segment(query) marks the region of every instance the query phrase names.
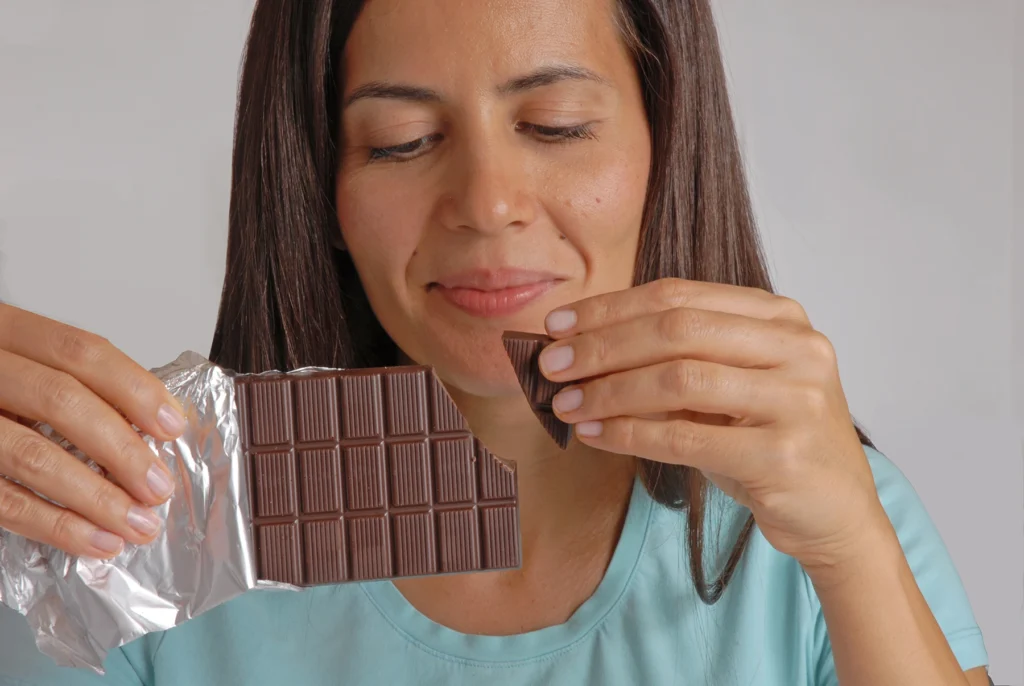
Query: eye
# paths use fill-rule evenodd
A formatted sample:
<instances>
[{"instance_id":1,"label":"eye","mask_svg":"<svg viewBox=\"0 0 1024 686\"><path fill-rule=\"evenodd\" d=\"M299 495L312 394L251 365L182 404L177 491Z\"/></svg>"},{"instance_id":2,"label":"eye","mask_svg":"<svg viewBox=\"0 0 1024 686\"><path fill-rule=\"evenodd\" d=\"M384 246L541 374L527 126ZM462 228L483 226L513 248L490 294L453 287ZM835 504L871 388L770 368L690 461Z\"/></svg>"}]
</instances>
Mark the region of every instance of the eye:
<instances>
[{"instance_id":1,"label":"eye","mask_svg":"<svg viewBox=\"0 0 1024 686\"><path fill-rule=\"evenodd\" d=\"M556 127L546 126L524 122L519 122L515 125L517 131L531 132L539 139L550 142L564 142L573 140L590 139L595 139L592 123L588 123L567 127Z\"/></svg>"},{"instance_id":2,"label":"eye","mask_svg":"<svg viewBox=\"0 0 1024 686\"><path fill-rule=\"evenodd\" d=\"M411 160L426 152L442 139L442 134L432 134L404 143L393 146L373 148L369 149L369 158L370 162L383 160L404 161Z\"/></svg>"}]
</instances>

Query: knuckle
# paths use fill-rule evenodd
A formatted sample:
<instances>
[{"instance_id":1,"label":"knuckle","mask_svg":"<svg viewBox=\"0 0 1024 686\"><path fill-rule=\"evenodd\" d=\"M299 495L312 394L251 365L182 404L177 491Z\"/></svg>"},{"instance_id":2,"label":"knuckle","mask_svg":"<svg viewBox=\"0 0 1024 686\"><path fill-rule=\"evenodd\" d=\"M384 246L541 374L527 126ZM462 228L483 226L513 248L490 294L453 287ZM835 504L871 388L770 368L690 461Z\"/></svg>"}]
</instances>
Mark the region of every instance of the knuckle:
<instances>
[{"instance_id":1,"label":"knuckle","mask_svg":"<svg viewBox=\"0 0 1024 686\"><path fill-rule=\"evenodd\" d=\"M610 352L610 346L607 336L602 333L596 332L589 336L590 340L589 349L594 363L599 367L608 360Z\"/></svg>"},{"instance_id":2,"label":"knuckle","mask_svg":"<svg viewBox=\"0 0 1024 686\"><path fill-rule=\"evenodd\" d=\"M672 307L680 307L686 304L689 300L686 283L683 279L672 277L667 277L656 282L656 295L660 303Z\"/></svg>"},{"instance_id":3,"label":"knuckle","mask_svg":"<svg viewBox=\"0 0 1024 686\"><path fill-rule=\"evenodd\" d=\"M97 335L69 326L61 325L56 327L51 335L51 342L52 352L59 361L72 367L87 366L100 362L110 344L107 340Z\"/></svg>"},{"instance_id":4,"label":"knuckle","mask_svg":"<svg viewBox=\"0 0 1024 686\"><path fill-rule=\"evenodd\" d=\"M672 423L669 433L669 446L671 451L675 454L682 457L694 454L705 447L701 438L698 432L694 431L694 427L690 421L681 420Z\"/></svg>"},{"instance_id":5,"label":"knuckle","mask_svg":"<svg viewBox=\"0 0 1024 686\"><path fill-rule=\"evenodd\" d=\"M14 487L8 483L0 483L0 521L6 525L29 521L31 512L31 500L27 493L20 489Z\"/></svg>"},{"instance_id":6,"label":"knuckle","mask_svg":"<svg viewBox=\"0 0 1024 686\"><path fill-rule=\"evenodd\" d=\"M776 295L774 296L776 305L778 312L777 318L782 318L803 321L808 321L808 316L804 307L797 301L789 297Z\"/></svg>"},{"instance_id":7,"label":"knuckle","mask_svg":"<svg viewBox=\"0 0 1024 686\"><path fill-rule=\"evenodd\" d=\"M624 422L617 422L616 433L616 443L622 447L627 452L634 452L637 447L637 443L638 437L636 433L636 427L633 421L626 421Z\"/></svg>"},{"instance_id":8,"label":"knuckle","mask_svg":"<svg viewBox=\"0 0 1024 686\"><path fill-rule=\"evenodd\" d=\"M663 387L670 392L680 392L700 390L705 385L705 377L701 365L692 360L685 359L676 361L665 366L662 379Z\"/></svg>"},{"instance_id":9,"label":"knuckle","mask_svg":"<svg viewBox=\"0 0 1024 686\"><path fill-rule=\"evenodd\" d=\"M832 367L836 362L836 353L833 345L827 336L815 330L810 330L805 335L805 345L813 358Z\"/></svg>"},{"instance_id":10,"label":"knuckle","mask_svg":"<svg viewBox=\"0 0 1024 686\"><path fill-rule=\"evenodd\" d=\"M82 397L80 385L69 376L62 373L47 372L42 375L38 383L37 388L41 405L46 418L57 416L75 416L81 411Z\"/></svg>"},{"instance_id":11,"label":"knuckle","mask_svg":"<svg viewBox=\"0 0 1024 686\"><path fill-rule=\"evenodd\" d=\"M677 308L664 313L658 320L658 334L662 340L669 342L698 337L703 324L701 316L696 310L684 308Z\"/></svg>"},{"instance_id":12,"label":"knuckle","mask_svg":"<svg viewBox=\"0 0 1024 686\"><path fill-rule=\"evenodd\" d=\"M110 450L104 461L104 465L112 468L116 466L125 466L140 462L140 451L139 440L136 434L133 433L128 436L123 437L119 436L113 440Z\"/></svg>"},{"instance_id":13,"label":"knuckle","mask_svg":"<svg viewBox=\"0 0 1024 686\"><path fill-rule=\"evenodd\" d=\"M132 373L126 376L125 386L132 398L144 398L153 395L153 387L152 380L143 374Z\"/></svg>"},{"instance_id":14,"label":"knuckle","mask_svg":"<svg viewBox=\"0 0 1024 686\"><path fill-rule=\"evenodd\" d=\"M10 475L21 480L31 480L35 477L52 473L54 466L54 448L47 440L33 433L20 432L6 441L3 450L8 459Z\"/></svg>"},{"instance_id":15,"label":"knuckle","mask_svg":"<svg viewBox=\"0 0 1024 686\"><path fill-rule=\"evenodd\" d=\"M102 513L109 513L123 510L127 510L119 489L108 482L104 482L101 486L93 490L88 499L89 504L93 512Z\"/></svg>"},{"instance_id":16,"label":"knuckle","mask_svg":"<svg viewBox=\"0 0 1024 686\"><path fill-rule=\"evenodd\" d=\"M57 546L63 548L70 547L76 540L75 534L78 527L78 518L72 511L62 508L54 518L51 529L51 537Z\"/></svg>"}]
</instances>

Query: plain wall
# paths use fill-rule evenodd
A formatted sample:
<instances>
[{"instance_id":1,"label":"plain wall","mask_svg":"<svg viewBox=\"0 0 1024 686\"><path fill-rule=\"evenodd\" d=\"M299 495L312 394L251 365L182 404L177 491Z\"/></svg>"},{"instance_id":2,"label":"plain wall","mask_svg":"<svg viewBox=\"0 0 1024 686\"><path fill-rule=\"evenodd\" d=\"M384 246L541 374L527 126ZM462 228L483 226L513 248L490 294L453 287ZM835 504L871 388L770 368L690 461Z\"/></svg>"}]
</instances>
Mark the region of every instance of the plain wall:
<instances>
[{"instance_id":1,"label":"plain wall","mask_svg":"<svg viewBox=\"0 0 1024 686\"><path fill-rule=\"evenodd\" d=\"M804 304L815 324L835 342L851 407L882 449L905 471L920 492L957 563L986 639L997 684L1024 684L1021 665L1022 549L1022 435L1024 403L1013 416L1013 373L1024 387L1024 373L1010 346L1015 325L1018 351L1024 348L1020 270L1013 282L1013 255L1021 264L1024 240L1012 241L1012 155L1013 10L1010 0L786 1L719 0L722 35L755 202L778 287ZM252 0L179 0L174 3L1 0L0 5L0 298L105 335L147 367L165 363L185 349L208 351L222 279L236 77Z\"/></svg>"},{"instance_id":2,"label":"plain wall","mask_svg":"<svg viewBox=\"0 0 1024 686\"><path fill-rule=\"evenodd\" d=\"M1013 350L1019 353L1014 356L1015 368L1015 393L1018 427L1021 438L1021 454L1024 461L1024 354L1020 354L1024 349L1024 3L1018 2L1014 7L1015 40L1014 45L1014 188L1013 243L1013 296L1012 305L1014 325Z\"/></svg>"},{"instance_id":3,"label":"plain wall","mask_svg":"<svg viewBox=\"0 0 1024 686\"><path fill-rule=\"evenodd\" d=\"M1014 6L1014 212L1013 226L1011 230L1013 237L1013 286L1012 307L1014 323L1013 346L1015 367L1014 382L1018 438L1021 462L1024 462L1024 3L1018 1ZM1017 674L1024 674L1024 640L1018 644ZM1024 602L1019 606L1018 620L1024 619Z\"/></svg>"}]
</instances>

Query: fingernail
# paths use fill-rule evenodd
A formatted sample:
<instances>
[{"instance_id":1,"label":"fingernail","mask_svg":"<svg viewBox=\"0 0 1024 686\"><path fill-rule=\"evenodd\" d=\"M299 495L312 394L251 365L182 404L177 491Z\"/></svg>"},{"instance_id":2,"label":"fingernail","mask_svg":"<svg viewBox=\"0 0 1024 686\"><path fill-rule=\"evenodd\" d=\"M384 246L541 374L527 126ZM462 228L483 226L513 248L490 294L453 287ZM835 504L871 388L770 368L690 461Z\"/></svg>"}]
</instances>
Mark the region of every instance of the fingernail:
<instances>
[{"instance_id":1,"label":"fingernail","mask_svg":"<svg viewBox=\"0 0 1024 686\"><path fill-rule=\"evenodd\" d=\"M579 388L563 390L556 394L552 400L552 405L554 409L560 412L569 412L577 409L582 405L583 399L583 391Z\"/></svg>"},{"instance_id":2,"label":"fingernail","mask_svg":"<svg viewBox=\"0 0 1024 686\"><path fill-rule=\"evenodd\" d=\"M127 514L127 521L132 528L139 533L145 536L150 536L156 534L160 529L161 523L159 518L152 510L133 505L129 510Z\"/></svg>"},{"instance_id":3,"label":"fingernail","mask_svg":"<svg viewBox=\"0 0 1024 686\"><path fill-rule=\"evenodd\" d=\"M123 539L115 534L102 530L96 530L91 534L90 539L92 546L98 550L108 553L116 554L120 552L123 546Z\"/></svg>"},{"instance_id":4,"label":"fingernail","mask_svg":"<svg viewBox=\"0 0 1024 686\"><path fill-rule=\"evenodd\" d=\"M147 484L153 493L159 498L168 498L173 492L174 488L174 484L169 475L162 468L157 465L152 465L147 473Z\"/></svg>"},{"instance_id":5,"label":"fingernail","mask_svg":"<svg viewBox=\"0 0 1024 686\"><path fill-rule=\"evenodd\" d=\"M559 372L568 368L573 364L574 358L574 354L572 346L564 345L562 346L546 348L541 354L539 358L539 363L543 372Z\"/></svg>"},{"instance_id":6,"label":"fingernail","mask_svg":"<svg viewBox=\"0 0 1024 686\"><path fill-rule=\"evenodd\" d=\"M603 427L601 422L597 421L586 421L574 425L574 432L578 435L584 437L594 437L599 436L602 432Z\"/></svg>"},{"instance_id":7,"label":"fingernail","mask_svg":"<svg viewBox=\"0 0 1024 686\"><path fill-rule=\"evenodd\" d=\"M554 333L568 330L577 324L577 316L575 311L570 309L563 309L554 311L548 314L545 321L545 326L548 332Z\"/></svg>"},{"instance_id":8,"label":"fingernail","mask_svg":"<svg viewBox=\"0 0 1024 686\"><path fill-rule=\"evenodd\" d=\"M185 430L185 420L181 413L170 404L164 404L160 406L157 415L157 420L160 427L166 432L174 436L178 436Z\"/></svg>"}]
</instances>

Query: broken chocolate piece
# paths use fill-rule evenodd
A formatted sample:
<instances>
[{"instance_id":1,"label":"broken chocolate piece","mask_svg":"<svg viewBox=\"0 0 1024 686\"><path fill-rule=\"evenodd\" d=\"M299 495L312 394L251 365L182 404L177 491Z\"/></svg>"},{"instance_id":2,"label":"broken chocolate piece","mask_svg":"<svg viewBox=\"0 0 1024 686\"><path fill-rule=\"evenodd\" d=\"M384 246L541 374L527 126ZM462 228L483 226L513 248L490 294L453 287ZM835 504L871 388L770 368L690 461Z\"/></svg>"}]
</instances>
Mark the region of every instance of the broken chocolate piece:
<instances>
[{"instance_id":1,"label":"broken chocolate piece","mask_svg":"<svg viewBox=\"0 0 1024 686\"><path fill-rule=\"evenodd\" d=\"M572 426L557 418L551 406L552 397L569 383L554 383L541 374L538 363L539 353L554 340L544 335L508 331L503 333L503 342L518 379L531 408L545 429L563 450L568 446L572 433Z\"/></svg>"},{"instance_id":2,"label":"broken chocolate piece","mask_svg":"<svg viewBox=\"0 0 1024 686\"><path fill-rule=\"evenodd\" d=\"M301 586L457 572L517 568L521 560L518 498L514 466L499 461L476 439L439 379L428 366L397 367L238 376L237 384L242 444L248 470L251 516L259 579Z\"/></svg>"}]
</instances>

